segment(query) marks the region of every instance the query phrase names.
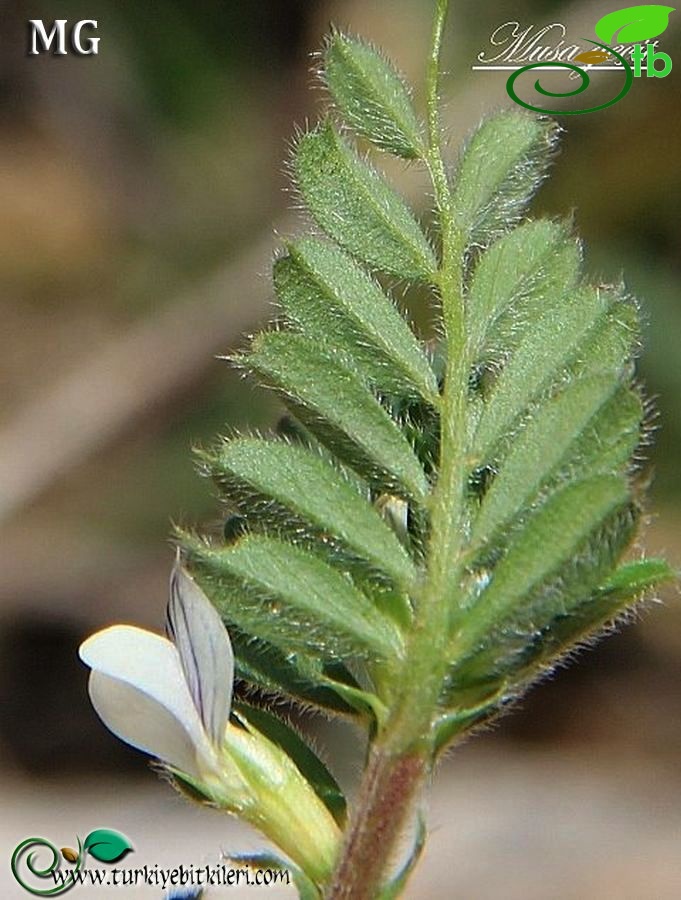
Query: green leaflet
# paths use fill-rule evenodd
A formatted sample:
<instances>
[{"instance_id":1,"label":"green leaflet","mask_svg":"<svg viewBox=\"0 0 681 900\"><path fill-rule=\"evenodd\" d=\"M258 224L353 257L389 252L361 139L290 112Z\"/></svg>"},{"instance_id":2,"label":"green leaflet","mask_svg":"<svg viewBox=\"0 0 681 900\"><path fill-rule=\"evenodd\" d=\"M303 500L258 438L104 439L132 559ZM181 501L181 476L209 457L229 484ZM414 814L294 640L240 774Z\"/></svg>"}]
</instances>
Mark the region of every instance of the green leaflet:
<instances>
[{"instance_id":1,"label":"green leaflet","mask_svg":"<svg viewBox=\"0 0 681 900\"><path fill-rule=\"evenodd\" d=\"M474 526L470 542L473 548L481 545L516 517L530 504L540 487L555 470L569 466L578 475L587 466L596 466L606 473L612 470L603 467L602 451L608 455L608 461L625 465L636 444L641 411L639 403L628 404L617 375L606 375L577 381L567 386L564 391L546 401L535 412L527 425L510 445L510 450L484 498ZM614 440L618 438L622 429L621 413L626 409L635 417L633 424L636 430L635 443L626 443L618 459L614 459L603 439L610 440L610 427L614 417L617 428ZM590 426L590 434L579 441Z\"/></svg>"},{"instance_id":2,"label":"green leaflet","mask_svg":"<svg viewBox=\"0 0 681 900\"><path fill-rule=\"evenodd\" d=\"M367 138L380 148L403 158L414 159L425 155L421 126L416 117L405 83L388 62L373 48L336 30L331 35L325 48L323 73L327 85L339 109L350 126L359 134Z\"/></svg>"},{"instance_id":3,"label":"green leaflet","mask_svg":"<svg viewBox=\"0 0 681 900\"><path fill-rule=\"evenodd\" d=\"M368 598L355 587L351 580L308 551L265 536L250 535L231 547L220 549L197 546L193 552L194 564L216 584L222 582L225 588L214 597L214 602L227 619L232 619L243 629L257 634L275 645L316 652L329 659L344 659L346 655L374 658L391 658L402 655L402 639L394 623L380 615ZM257 631L248 625L256 619L258 623Z\"/></svg>"},{"instance_id":4,"label":"green leaflet","mask_svg":"<svg viewBox=\"0 0 681 900\"><path fill-rule=\"evenodd\" d=\"M676 577L676 572L665 560L650 558L625 564L619 567L600 587L599 594L604 597L608 596L616 598L618 602L625 603L637 599L641 594L662 584L674 581Z\"/></svg>"},{"instance_id":5,"label":"green leaflet","mask_svg":"<svg viewBox=\"0 0 681 900\"><path fill-rule=\"evenodd\" d=\"M440 416L432 407L419 400L414 400L406 398L391 398L391 415L399 421L408 440L425 470L430 475L435 472L438 461L440 433Z\"/></svg>"},{"instance_id":6,"label":"green leaflet","mask_svg":"<svg viewBox=\"0 0 681 900\"><path fill-rule=\"evenodd\" d=\"M516 668L511 681L507 680L508 670L501 679L498 671L490 676L491 681L479 685L478 692L490 698L479 705L445 713L436 725L436 747L442 747L459 733L485 721L499 712L505 702L523 690L548 666L622 614L624 610L647 592L666 582L674 581L677 575L665 561L657 559L647 559L622 565L597 589L580 597L566 609L556 607L554 616L546 621L524 645L524 652L518 651L515 658ZM443 697L444 704L461 703L465 698L462 672L455 669Z\"/></svg>"},{"instance_id":7,"label":"green leaflet","mask_svg":"<svg viewBox=\"0 0 681 900\"><path fill-rule=\"evenodd\" d=\"M622 565L598 588L591 593L583 595L578 603L571 606L567 614L557 614L546 631L546 636L541 648L541 654L534 663L545 665L585 638L601 629L609 622L614 620L633 603L639 600L647 592L666 582L674 581L674 571L662 560L650 559Z\"/></svg>"},{"instance_id":8,"label":"green leaflet","mask_svg":"<svg viewBox=\"0 0 681 900\"><path fill-rule=\"evenodd\" d=\"M643 430L644 406L640 394L624 383L600 410L598 414L573 444L567 462L566 472L573 476L589 477L593 475L624 471L633 467L632 459L641 440Z\"/></svg>"},{"instance_id":9,"label":"green leaflet","mask_svg":"<svg viewBox=\"0 0 681 900\"><path fill-rule=\"evenodd\" d=\"M556 304L547 302L545 314L530 328L526 330L515 352L499 376L484 407L475 438L476 452L484 460L497 442L527 410L540 393L559 380L570 365L575 375L604 373L609 370L621 371L631 351L629 327L620 317L620 305L609 292L593 288L583 288ZM617 336L617 347L622 354L601 355L602 343L599 336L605 331Z\"/></svg>"},{"instance_id":10,"label":"green leaflet","mask_svg":"<svg viewBox=\"0 0 681 900\"><path fill-rule=\"evenodd\" d=\"M353 719L357 723L366 724L376 718L384 717L385 708L375 694L361 688L343 664L338 662L324 663L317 657L302 653L284 653L276 647L263 640L244 633L232 622L227 619L226 623L234 649L237 676L252 693L253 689L266 698L275 699L286 697L305 709L310 708Z\"/></svg>"},{"instance_id":11,"label":"green leaflet","mask_svg":"<svg viewBox=\"0 0 681 900\"><path fill-rule=\"evenodd\" d=\"M463 733L484 724L499 714L503 706L504 698L493 696L490 699L477 706L471 706L444 712L433 724L433 745L435 755L439 754L454 738ZM447 688L451 689L451 685L446 685L446 689L443 693L442 704L446 707L458 702L459 697L448 694Z\"/></svg>"},{"instance_id":12,"label":"green leaflet","mask_svg":"<svg viewBox=\"0 0 681 900\"><path fill-rule=\"evenodd\" d=\"M421 500L426 496L428 486L424 471L401 430L354 372L337 360L323 353L316 344L301 335L285 332L272 332L256 336L252 351L244 360L247 366L281 391L297 417L326 445L342 459L377 486Z\"/></svg>"},{"instance_id":13,"label":"green leaflet","mask_svg":"<svg viewBox=\"0 0 681 900\"><path fill-rule=\"evenodd\" d=\"M516 224L534 193L545 177L552 158L560 128L555 122L513 110L499 113L485 120L467 144L454 179L453 190L454 212L459 226L468 237L468 243L473 246L489 244L494 238Z\"/></svg>"},{"instance_id":14,"label":"green leaflet","mask_svg":"<svg viewBox=\"0 0 681 900\"><path fill-rule=\"evenodd\" d=\"M294 167L297 184L310 211L322 229L355 256L371 266L402 278L431 282L435 276L437 265L433 252L420 227L404 202L368 164L361 160L328 122L301 136L294 157Z\"/></svg>"},{"instance_id":15,"label":"green leaflet","mask_svg":"<svg viewBox=\"0 0 681 900\"><path fill-rule=\"evenodd\" d=\"M530 326L546 302L546 298L562 297L573 289L579 278L581 255L578 243L571 238L565 226L548 220L540 220L525 223L498 240L481 257L473 273L466 304L467 324L470 345L476 358L483 354L483 348L487 345L498 352L507 349L508 339L504 332L521 333L521 325ZM509 322L505 330L503 326L505 313Z\"/></svg>"},{"instance_id":16,"label":"green leaflet","mask_svg":"<svg viewBox=\"0 0 681 900\"><path fill-rule=\"evenodd\" d=\"M242 703L236 703L235 707L240 717L245 718L248 723L284 750L294 762L303 776L313 788L339 824L343 826L346 816L346 801L341 789L325 765L298 733L295 729L276 716L264 709Z\"/></svg>"},{"instance_id":17,"label":"green leaflet","mask_svg":"<svg viewBox=\"0 0 681 900\"><path fill-rule=\"evenodd\" d=\"M643 594L663 583L674 580L675 574L664 561L651 559L623 565L599 588L581 597L564 612L558 610L531 645L531 652L525 652L527 664L515 673L516 691L525 688L544 668L549 667L573 648L599 632L610 623L614 621L633 603L639 600Z\"/></svg>"},{"instance_id":18,"label":"green leaflet","mask_svg":"<svg viewBox=\"0 0 681 900\"><path fill-rule=\"evenodd\" d=\"M269 698L286 696L304 707L313 707L327 712L350 717L356 717L355 707L347 703L333 687L336 682L325 674L325 667L317 658L291 653L285 654L263 640L241 632L233 622L226 621L235 654L236 677ZM348 680L351 687L356 686L347 672L342 675Z\"/></svg>"},{"instance_id":19,"label":"green leaflet","mask_svg":"<svg viewBox=\"0 0 681 900\"><path fill-rule=\"evenodd\" d=\"M287 412L279 419L275 428L275 434L286 442L303 446L311 450L323 460L330 467L341 474L344 480L354 488L355 492L364 497L368 497L370 492L368 483L362 476L348 467L340 464L335 454L326 448L302 422L293 415Z\"/></svg>"},{"instance_id":20,"label":"green leaflet","mask_svg":"<svg viewBox=\"0 0 681 900\"><path fill-rule=\"evenodd\" d=\"M567 563L573 562L579 549L608 517L629 507L629 492L625 480L616 476L594 478L568 485L552 497L533 515L511 545L506 554L492 571L490 583L472 603L462 620L462 610L454 614L454 624L459 633L455 641L456 653L464 655L472 649L504 618L532 593L540 589ZM602 548L588 548L587 556L594 560ZM595 583L600 583L606 573L598 572Z\"/></svg>"},{"instance_id":21,"label":"green leaflet","mask_svg":"<svg viewBox=\"0 0 681 900\"><path fill-rule=\"evenodd\" d=\"M283 519L292 518L292 531L299 532L308 524L318 536L319 543L333 537L359 557L366 560L376 569L387 574L396 582L403 585L411 583L415 577L415 570L408 555L393 532L373 507L337 469L332 467L311 449L278 441L265 441L254 438L242 438L225 442L217 452L206 458L214 478L226 486L233 499L241 497L243 512L256 514L260 505L264 504L267 515L274 513L276 505L284 509Z\"/></svg>"},{"instance_id":22,"label":"green leaflet","mask_svg":"<svg viewBox=\"0 0 681 900\"><path fill-rule=\"evenodd\" d=\"M625 293L622 287L609 287L598 289L609 310L594 326L582 345L578 350L570 366L571 376L580 377L619 369L626 363L631 361L638 344L640 326L638 310L635 304Z\"/></svg>"},{"instance_id":23,"label":"green leaflet","mask_svg":"<svg viewBox=\"0 0 681 900\"><path fill-rule=\"evenodd\" d=\"M632 538L636 522L625 482L615 476L574 483L549 500L530 520L492 573L490 584L473 602L464 617L457 616L458 629L453 648L454 667L450 675L449 691L452 704L479 704L502 689L508 693L546 660L568 649L559 638L557 624L580 615L583 598L590 596L607 575ZM600 614L586 628L599 627ZM584 611L589 618L596 611L587 606Z\"/></svg>"},{"instance_id":24,"label":"green leaflet","mask_svg":"<svg viewBox=\"0 0 681 900\"><path fill-rule=\"evenodd\" d=\"M383 393L419 395L435 406L439 401L438 385L431 367L414 334L391 301L374 281L346 254L334 246L313 238L303 238L288 246L288 255L276 261L274 269L274 283L277 296L288 316L308 336L343 354L367 380Z\"/></svg>"}]
</instances>

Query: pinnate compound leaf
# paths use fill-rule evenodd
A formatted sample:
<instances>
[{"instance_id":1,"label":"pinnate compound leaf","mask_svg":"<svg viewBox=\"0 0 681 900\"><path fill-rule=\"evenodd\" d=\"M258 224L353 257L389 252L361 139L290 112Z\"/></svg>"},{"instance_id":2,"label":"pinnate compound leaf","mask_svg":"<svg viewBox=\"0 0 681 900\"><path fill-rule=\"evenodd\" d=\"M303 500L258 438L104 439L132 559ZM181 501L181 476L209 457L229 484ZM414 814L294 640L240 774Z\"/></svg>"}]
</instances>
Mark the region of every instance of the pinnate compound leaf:
<instances>
[{"instance_id":1,"label":"pinnate compound leaf","mask_svg":"<svg viewBox=\"0 0 681 900\"><path fill-rule=\"evenodd\" d=\"M315 653L325 658L342 660L349 656L376 658L390 658L402 655L403 641L395 623L380 614L368 597L356 588L350 579L308 551L265 536L249 535L231 547L214 549L198 543L190 550L196 569L217 584L222 583L224 591L213 600L227 619L232 619L246 631L253 631L276 645ZM251 621L258 621L258 630L247 627Z\"/></svg>"},{"instance_id":2,"label":"pinnate compound leaf","mask_svg":"<svg viewBox=\"0 0 681 900\"><path fill-rule=\"evenodd\" d=\"M262 504L271 516L273 504L283 509L282 521L289 521L294 532L299 533L310 527L320 543L331 538L377 570L385 573L398 584L410 584L416 576L416 571L408 555L394 533L377 512L346 478L311 449L278 441L266 441L255 438L240 438L225 442L215 453L205 455L204 459L216 481L224 486L233 500L240 498L246 515L256 514Z\"/></svg>"},{"instance_id":3,"label":"pinnate compound leaf","mask_svg":"<svg viewBox=\"0 0 681 900\"><path fill-rule=\"evenodd\" d=\"M320 227L331 237L356 257L373 267L401 278L431 282L435 275L437 264L433 251L415 218L404 202L370 166L359 158L356 153L328 122L301 136L295 152L294 167L297 184L307 206Z\"/></svg>"},{"instance_id":4,"label":"pinnate compound leaf","mask_svg":"<svg viewBox=\"0 0 681 900\"><path fill-rule=\"evenodd\" d=\"M318 345L301 335L283 331L261 334L255 339L251 353L244 360L245 364L272 386L280 390L294 413L318 439L340 458L377 486L418 499L423 498L428 490L426 476L417 458L401 430L356 374L338 359L324 353Z\"/></svg>"},{"instance_id":5,"label":"pinnate compound leaf","mask_svg":"<svg viewBox=\"0 0 681 900\"><path fill-rule=\"evenodd\" d=\"M367 138L380 148L406 159L422 158L425 153L421 126L418 121L411 102L408 90L403 80L379 52L372 47L336 30L329 38L324 55L324 78L336 104L347 122L357 133Z\"/></svg>"},{"instance_id":6,"label":"pinnate compound leaf","mask_svg":"<svg viewBox=\"0 0 681 900\"><path fill-rule=\"evenodd\" d=\"M474 134L467 145L455 175L453 187L455 216L470 245L485 246L518 222L531 198L546 176L556 145L559 129L555 122L513 110L499 113L485 120Z\"/></svg>"},{"instance_id":7,"label":"pinnate compound leaf","mask_svg":"<svg viewBox=\"0 0 681 900\"><path fill-rule=\"evenodd\" d=\"M665 31L669 23L669 15L675 8L663 5L647 4L623 8L605 15L595 25L595 33L603 43L610 44L615 42L624 43L643 42L658 36Z\"/></svg>"},{"instance_id":8,"label":"pinnate compound leaf","mask_svg":"<svg viewBox=\"0 0 681 900\"><path fill-rule=\"evenodd\" d=\"M413 332L381 288L347 254L330 244L313 238L303 238L288 246L288 255L278 260L274 268L274 283L277 296L288 316L308 337L319 341L343 354L344 358L353 361L358 372L371 384L384 393L420 396L435 405L439 399L438 385L429 362Z\"/></svg>"},{"instance_id":9,"label":"pinnate compound leaf","mask_svg":"<svg viewBox=\"0 0 681 900\"><path fill-rule=\"evenodd\" d=\"M444 269L409 207L328 120L300 138L292 161L299 192L325 237L294 240L274 268L281 331L260 335L239 362L280 393L294 418L274 441L239 437L202 457L239 520L222 549L186 539L188 557L234 635L238 678L250 685L257 701L276 691L316 708L352 715L376 735L394 720L394 687L420 616L420 604L451 601L447 653L437 664L449 667L429 723L436 753L448 740L492 717L549 667L672 573L659 561L619 564L636 531L640 485L630 483L644 430L644 403L633 376L639 328L637 308L622 288L590 287L581 280L581 248L568 225L546 220L520 224L530 199L546 175L560 129L555 123L511 108L485 120L467 144L451 182L451 199L435 184ZM402 80L373 49L336 32L325 47L325 77L341 115L359 136L405 159L425 158L422 132ZM436 331L455 323L456 340L446 336L431 360L374 275L400 278L412 298L430 293ZM645 26L629 9L602 19L621 40ZM443 316L459 293L445 289L461 282L465 333L459 332L460 315ZM656 27L663 30L670 7L665 10Z\"/></svg>"}]
</instances>

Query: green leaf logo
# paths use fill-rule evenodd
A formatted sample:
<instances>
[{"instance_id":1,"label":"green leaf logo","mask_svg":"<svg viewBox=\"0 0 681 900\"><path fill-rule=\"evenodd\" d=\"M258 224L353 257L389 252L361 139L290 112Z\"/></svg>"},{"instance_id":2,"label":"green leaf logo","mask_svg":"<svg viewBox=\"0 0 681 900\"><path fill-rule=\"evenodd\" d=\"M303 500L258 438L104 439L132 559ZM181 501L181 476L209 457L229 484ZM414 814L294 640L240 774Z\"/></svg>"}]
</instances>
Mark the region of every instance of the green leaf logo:
<instances>
[{"instance_id":1,"label":"green leaf logo","mask_svg":"<svg viewBox=\"0 0 681 900\"><path fill-rule=\"evenodd\" d=\"M101 862L117 862L125 853L134 849L128 838L119 832L109 829L96 829L87 836L84 842L84 848L96 859Z\"/></svg>"},{"instance_id":2,"label":"green leaf logo","mask_svg":"<svg viewBox=\"0 0 681 900\"><path fill-rule=\"evenodd\" d=\"M669 23L669 14L676 8L660 5L638 5L614 11L601 18L595 26L595 34L605 43L612 43L616 39L622 43L641 42L658 36L665 31Z\"/></svg>"}]
</instances>

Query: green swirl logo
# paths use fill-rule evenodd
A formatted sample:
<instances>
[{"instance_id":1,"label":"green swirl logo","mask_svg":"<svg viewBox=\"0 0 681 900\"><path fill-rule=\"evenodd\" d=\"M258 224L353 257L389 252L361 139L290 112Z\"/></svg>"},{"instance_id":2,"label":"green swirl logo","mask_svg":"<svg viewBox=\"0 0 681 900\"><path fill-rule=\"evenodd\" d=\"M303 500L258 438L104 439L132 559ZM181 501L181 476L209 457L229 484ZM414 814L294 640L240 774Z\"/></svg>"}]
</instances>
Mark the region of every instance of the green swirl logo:
<instances>
[{"instance_id":1,"label":"green swirl logo","mask_svg":"<svg viewBox=\"0 0 681 900\"><path fill-rule=\"evenodd\" d=\"M67 846L58 850L56 846L43 837L32 837L24 839L14 850L11 860L11 870L15 879L23 889L34 895L47 897L59 895L71 889L79 880L76 875L84 868L87 853L101 862L116 862L128 852L134 849L127 837L119 832L109 829L96 829L88 834L84 841L77 837L77 851ZM67 872L55 874L60 871L62 859L73 867ZM42 887L33 883L36 879L45 883L48 879L51 886Z\"/></svg>"},{"instance_id":2,"label":"green swirl logo","mask_svg":"<svg viewBox=\"0 0 681 900\"><path fill-rule=\"evenodd\" d=\"M632 68L623 56L613 49L596 41L588 41L620 61L625 71L625 83L616 97L602 104L584 109L572 110L550 109L533 105L521 99L515 91L515 82L522 74L533 69L549 67L569 70L577 74L582 81L574 90L561 92L551 91L542 87L538 79L535 83L535 90L545 96L565 98L581 94L589 87L590 79L588 72L578 65L562 62L542 62L528 65L517 70L509 77L506 87L509 96L518 104L530 110L544 114L561 115L574 115L590 113L604 109L620 101L629 91L633 83L634 74Z\"/></svg>"},{"instance_id":3,"label":"green swirl logo","mask_svg":"<svg viewBox=\"0 0 681 900\"><path fill-rule=\"evenodd\" d=\"M71 888L75 881L75 873L82 869L83 859L82 845L79 839L74 869L66 876L63 882L55 883L53 875L60 867L62 856L67 860L74 851L69 852L70 848L66 848L60 853L54 845L44 838L32 837L24 840L15 848L11 861L11 867L12 873L19 884L27 891L38 896L52 896L63 893ZM27 875L40 879L49 879L53 882L51 888L40 888L27 883L22 877L21 870L24 856ZM45 857L40 851L45 848L49 851L50 857L46 864L38 862L39 855Z\"/></svg>"}]
</instances>

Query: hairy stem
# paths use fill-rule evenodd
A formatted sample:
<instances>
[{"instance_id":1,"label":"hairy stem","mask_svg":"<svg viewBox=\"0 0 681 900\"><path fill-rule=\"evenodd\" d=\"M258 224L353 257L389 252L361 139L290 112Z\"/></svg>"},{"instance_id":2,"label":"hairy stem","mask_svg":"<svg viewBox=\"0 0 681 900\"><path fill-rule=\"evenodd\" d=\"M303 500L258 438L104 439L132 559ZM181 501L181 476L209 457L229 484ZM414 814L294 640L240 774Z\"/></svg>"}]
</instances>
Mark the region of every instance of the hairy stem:
<instances>
[{"instance_id":1,"label":"hairy stem","mask_svg":"<svg viewBox=\"0 0 681 900\"><path fill-rule=\"evenodd\" d=\"M424 780L425 759L418 754L393 756L384 748L375 746L371 752L357 800L355 817L348 834L341 860L335 872L328 896L334 900L371 900L375 897L383 876L384 870L393 852L402 826L410 812L414 796Z\"/></svg>"},{"instance_id":2,"label":"hairy stem","mask_svg":"<svg viewBox=\"0 0 681 900\"><path fill-rule=\"evenodd\" d=\"M432 726L445 672L449 611L458 601L463 512L465 493L465 404L469 364L465 337L462 277L464 241L455 220L446 170L442 156L439 99L440 55L449 0L437 0L427 79L429 146L426 162L433 182L442 236L442 258L438 278L447 338L447 362L441 412L441 454L438 480L430 497L431 533L425 577L418 597L415 621L404 662L397 699L383 732L376 741L363 780L343 851L328 895L329 900L371 900L374 896L430 766Z\"/></svg>"}]
</instances>

